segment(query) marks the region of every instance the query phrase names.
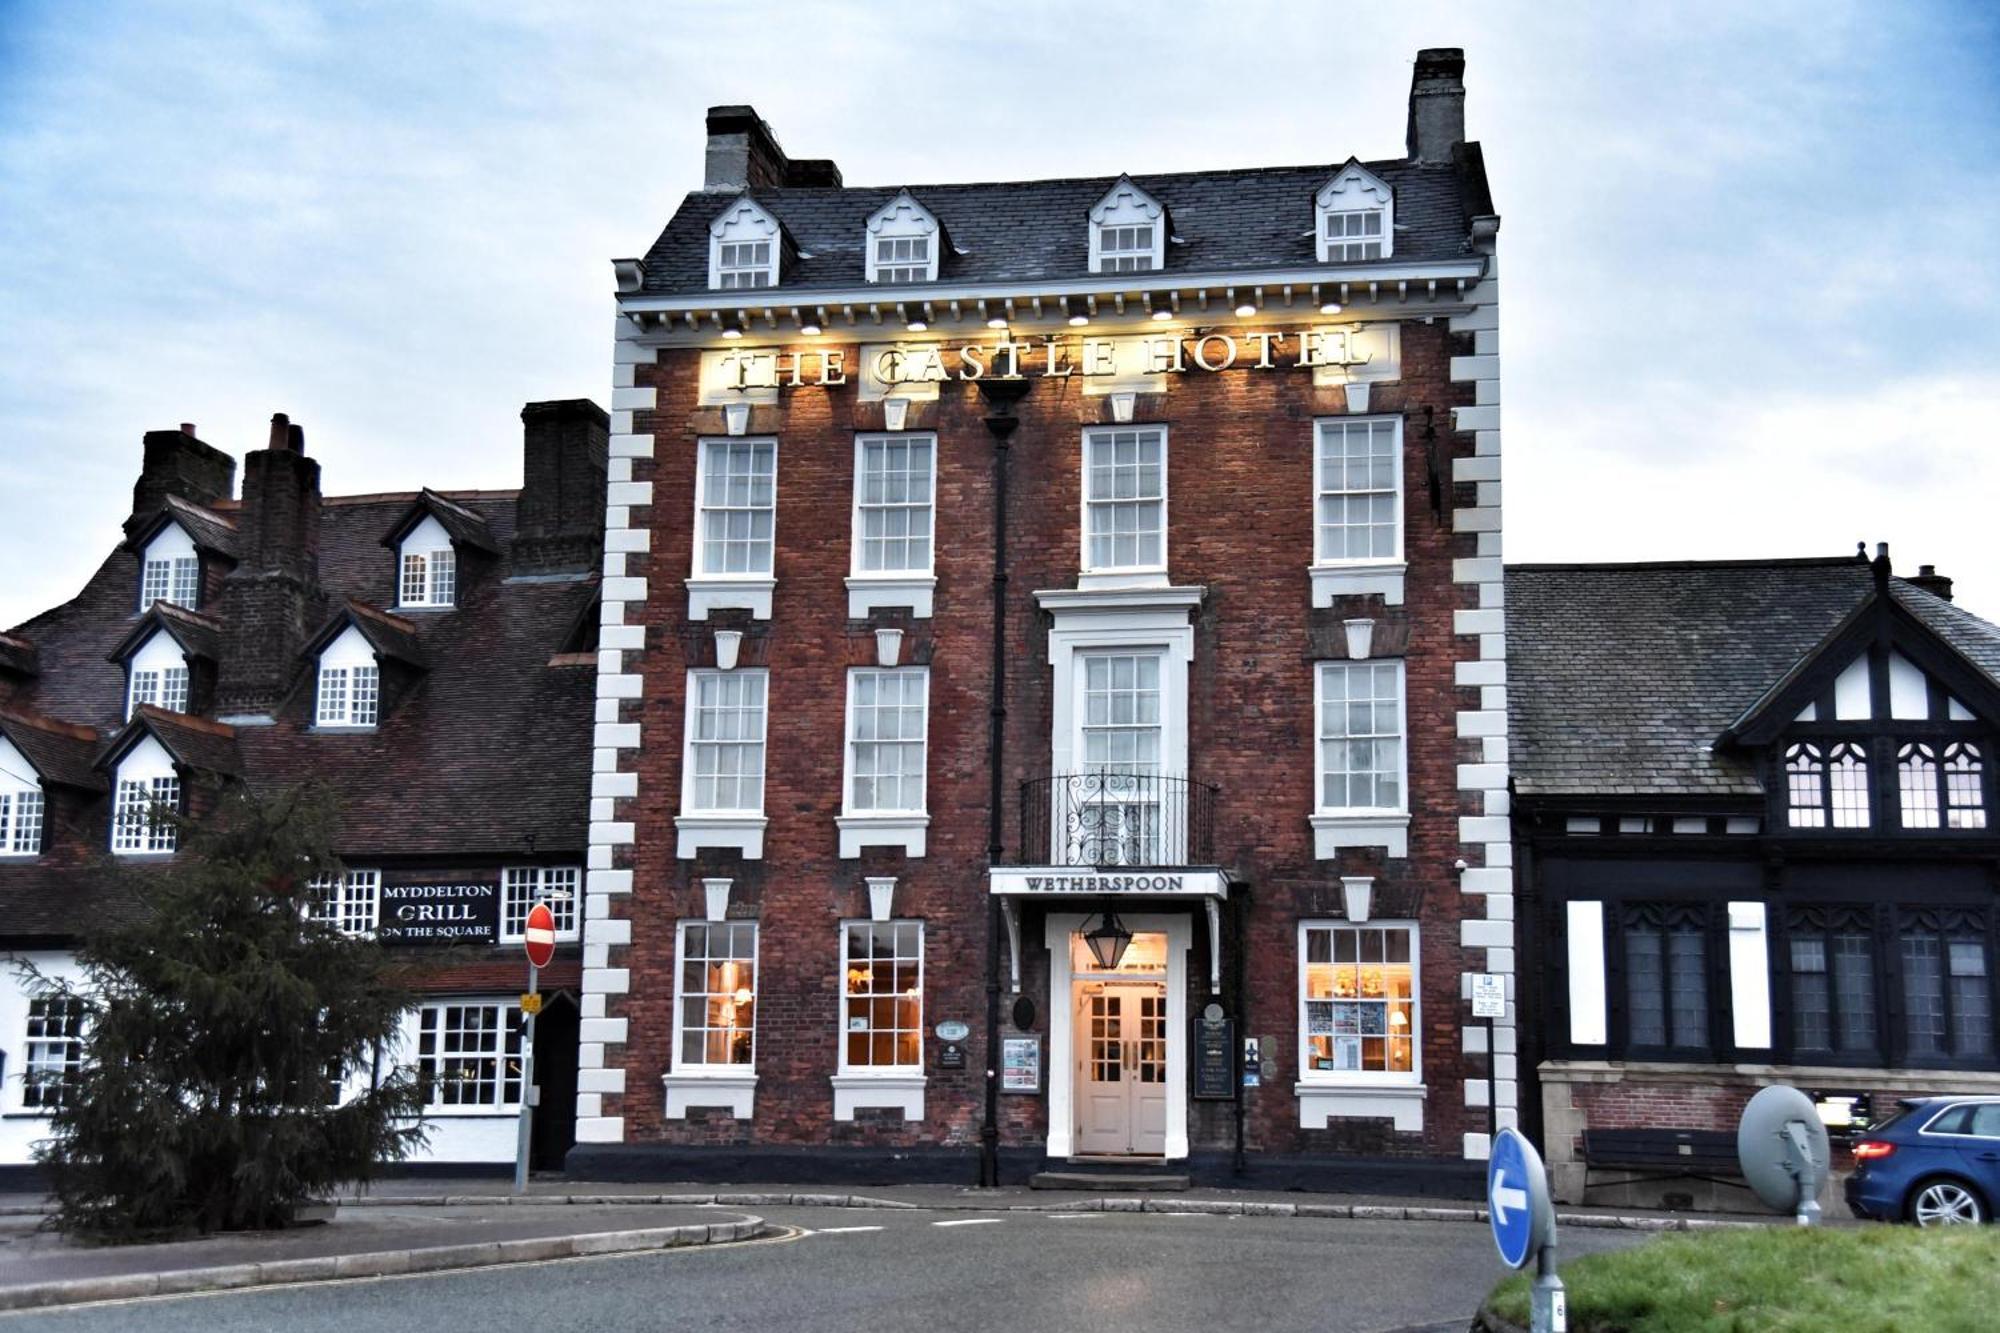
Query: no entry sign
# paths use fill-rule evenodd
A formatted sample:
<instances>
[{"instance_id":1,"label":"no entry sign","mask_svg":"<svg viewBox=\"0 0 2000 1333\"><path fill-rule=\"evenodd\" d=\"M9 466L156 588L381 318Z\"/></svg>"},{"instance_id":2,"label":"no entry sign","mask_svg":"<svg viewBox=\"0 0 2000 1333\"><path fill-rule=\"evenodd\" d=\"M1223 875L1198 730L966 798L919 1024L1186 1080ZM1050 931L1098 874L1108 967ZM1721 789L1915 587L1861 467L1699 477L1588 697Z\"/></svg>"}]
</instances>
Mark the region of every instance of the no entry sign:
<instances>
[{"instance_id":1,"label":"no entry sign","mask_svg":"<svg viewBox=\"0 0 2000 1333\"><path fill-rule=\"evenodd\" d=\"M556 936L553 914L546 903L537 903L529 910L524 927L524 944L529 963L537 969L547 967L551 961L555 950Z\"/></svg>"}]
</instances>

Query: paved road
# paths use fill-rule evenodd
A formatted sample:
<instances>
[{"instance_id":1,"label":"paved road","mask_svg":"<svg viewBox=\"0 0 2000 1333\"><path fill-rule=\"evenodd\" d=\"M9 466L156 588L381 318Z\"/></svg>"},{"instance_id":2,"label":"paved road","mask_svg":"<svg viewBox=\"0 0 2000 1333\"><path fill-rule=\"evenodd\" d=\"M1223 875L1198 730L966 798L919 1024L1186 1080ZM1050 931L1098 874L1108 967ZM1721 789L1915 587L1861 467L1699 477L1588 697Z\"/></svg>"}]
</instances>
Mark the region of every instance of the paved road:
<instances>
[{"instance_id":1,"label":"paved road","mask_svg":"<svg viewBox=\"0 0 2000 1333\"><path fill-rule=\"evenodd\" d=\"M453 1275L326 1284L128 1303L0 1319L0 1330L191 1330L206 1333L421 1330L425 1333L503 1333L507 1330L700 1330L704 1333L939 1333L1127 1328L1154 1333L1203 1333L1238 1328L1376 1333L1383 1330L1462 1329L1480 1297L1501 1272L1485 1227L1475 1225L1169 1214L1080 1214L759 1208L772 1222L802 1229L794 1239L627 1257L570 1261ZM1573 1230L1563 1237L1572 1254L1641 1243L1635 1233Z\"/></svg>"}]
</instances>

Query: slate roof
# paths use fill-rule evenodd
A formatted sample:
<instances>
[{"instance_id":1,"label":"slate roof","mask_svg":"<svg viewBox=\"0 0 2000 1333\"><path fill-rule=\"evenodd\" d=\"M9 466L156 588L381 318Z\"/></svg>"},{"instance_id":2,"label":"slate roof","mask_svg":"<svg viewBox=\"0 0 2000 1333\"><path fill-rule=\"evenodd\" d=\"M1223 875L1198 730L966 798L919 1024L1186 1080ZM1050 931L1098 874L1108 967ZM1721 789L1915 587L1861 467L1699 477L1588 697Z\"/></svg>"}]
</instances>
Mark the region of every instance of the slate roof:
<instances>
[{"instance_id":1,"label":"slate roof","mask_svg":"<svg viewBox=\"0 0 2000 1333\"><path fill-rule=\"evenodd\" d=\"M1039 181L870 188L760 188L750 196L773 215L803 254L784 265L778 288L743 294L742 299L768 303L791 293L865 285L866 222L904 188L937 217L952 241L940 260L940 282L995 282L1088 276L1088 212L1121 178L1102 176ZM1130 176L1131 181L1164 205L1172 224L1164 273L1214 273L1315 265L1314 196L1347 160L1319 165ZM1460 165L1422 165L1400 160L1362 164L1391 187L1395 198L1394 261L1467 257L1469 218L1490 209L1477 151L1466 151ZM644 257L643 295L690 294L708 290L710 223L740 196L738 191L691 192ZM884 286L883 290L923 292L925 284ZM1341 265L1328 264L1328 277L1338 277Z\"/></svg>"},{"instance_id":2,"label":"slate roof","mask_svg":"<svg viewBox=\"0 0 2000 1333\"><path fill-rule=\"evenodd\" d=\"M1745 755L1712 751L1716 738L1850 617L1873 594L1873 575L1864 560L1849 558L1582 565L1519 565L1506 568L1510 756L1516 792L1524 796L1584 795L1742 798L1761 796L1763 788ZM2000 629L1912 584L1892 579L1891 595L1983 671L2000 682Z\"/></svg>"}]
</instances>

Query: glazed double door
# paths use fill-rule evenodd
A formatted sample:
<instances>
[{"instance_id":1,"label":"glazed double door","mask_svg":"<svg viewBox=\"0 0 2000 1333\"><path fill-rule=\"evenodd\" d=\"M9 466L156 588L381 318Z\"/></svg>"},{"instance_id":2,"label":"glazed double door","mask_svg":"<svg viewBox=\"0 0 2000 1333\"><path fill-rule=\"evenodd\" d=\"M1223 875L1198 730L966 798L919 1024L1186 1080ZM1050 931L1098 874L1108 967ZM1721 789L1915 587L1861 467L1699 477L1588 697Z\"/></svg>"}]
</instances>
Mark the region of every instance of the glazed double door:
<instances>
[{"instance_id":1,"label":"glazed double door","mask_svg":"<svg viewBox=\"0 0 2000 1333\"><path fill-rule=\"evenodd\" d=\"M1164 983L1082 983L1077 984L1076 1031L1079 1035L1076 1098L1078 1121L1075 1152L1085 1155L1164 1155L1166 1143L1167 999Z\"/></svg>"}]
</instances>

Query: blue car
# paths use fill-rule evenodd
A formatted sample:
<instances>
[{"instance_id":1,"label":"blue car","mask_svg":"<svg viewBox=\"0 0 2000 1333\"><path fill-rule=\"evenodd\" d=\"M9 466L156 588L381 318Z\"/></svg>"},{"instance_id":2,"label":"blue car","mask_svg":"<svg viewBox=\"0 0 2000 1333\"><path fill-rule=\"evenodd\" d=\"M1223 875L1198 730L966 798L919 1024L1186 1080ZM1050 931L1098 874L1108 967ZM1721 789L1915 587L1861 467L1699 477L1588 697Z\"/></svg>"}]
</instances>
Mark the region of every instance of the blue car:
<instances>
[{"instance_id":1,"label":"blue car","mask_svg":"<svg viewBox=\"0 0 2000 1333\"><path fill-rule=\"evenodd\" d=\"M2000 1202L2000 1097L1943 1096L1901 1101L1899 1112L1870 1130L1852 1146L1856 1167L1844 1185L1846 1202L1857 1216L1889 1221L1908 1220L1922 1227L1991 1221Z\"/></svg>"}]
</instances>

